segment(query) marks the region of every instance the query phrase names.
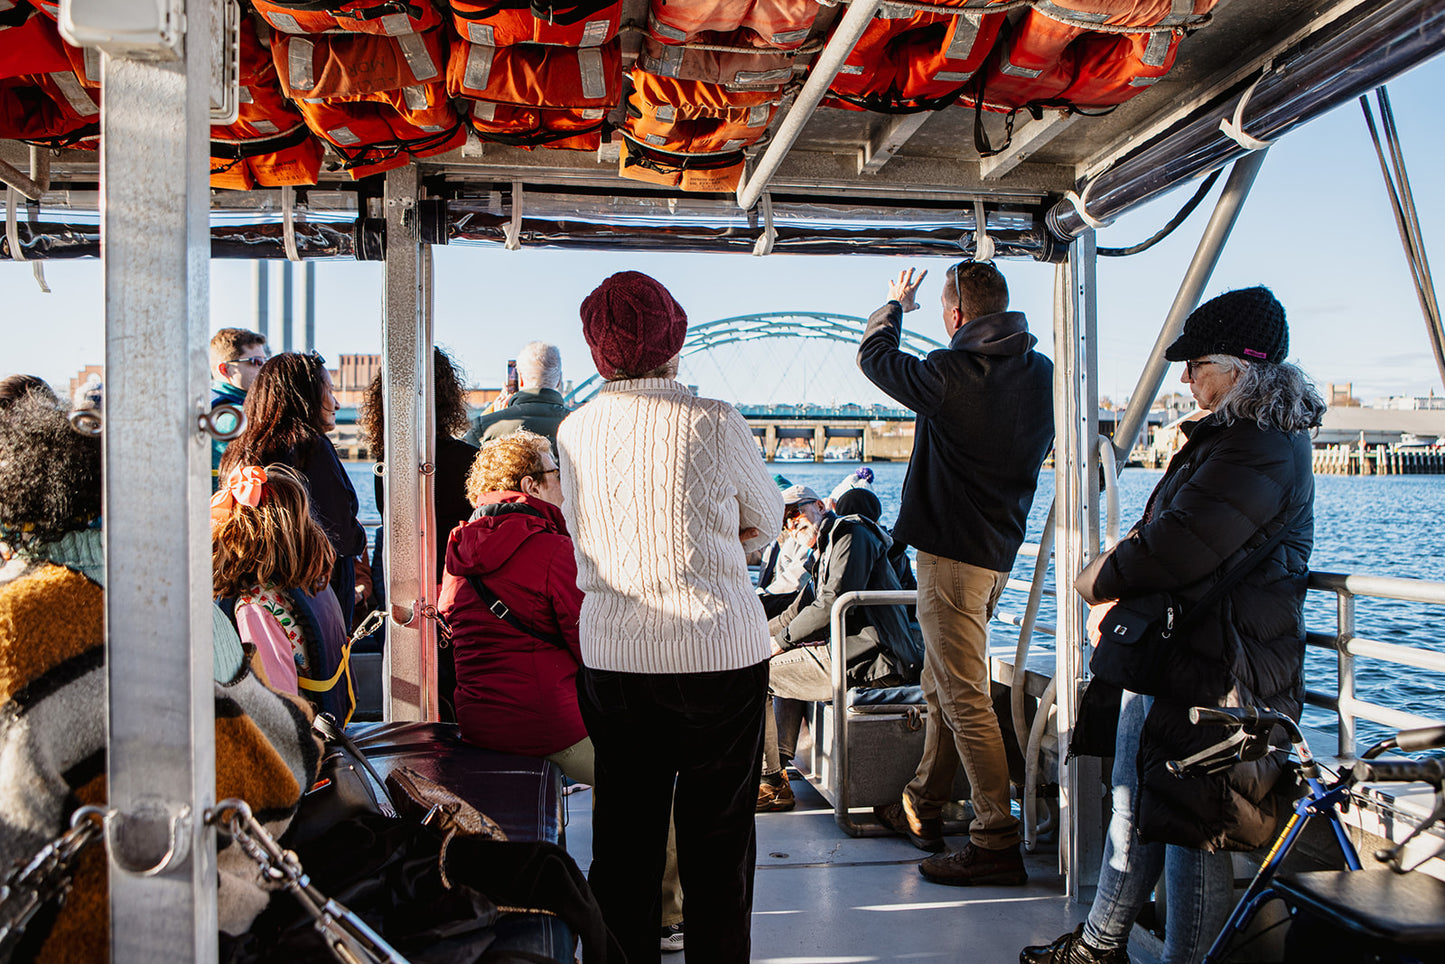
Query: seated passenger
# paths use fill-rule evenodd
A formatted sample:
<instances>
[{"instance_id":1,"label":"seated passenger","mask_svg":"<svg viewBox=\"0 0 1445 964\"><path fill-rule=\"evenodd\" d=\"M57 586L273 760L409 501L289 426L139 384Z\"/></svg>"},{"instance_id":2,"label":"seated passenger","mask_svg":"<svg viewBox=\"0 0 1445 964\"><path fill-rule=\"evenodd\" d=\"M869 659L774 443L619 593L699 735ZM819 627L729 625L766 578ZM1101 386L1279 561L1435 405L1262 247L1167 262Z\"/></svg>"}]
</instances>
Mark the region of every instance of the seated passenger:
<instances>
[{"instance_id":1,"label":"seated passenger","mask_svg":"<svg viewBox=\"0 0 1445 964\"><path fill-rule=\"evenodd\" d=\"M469 521L453 530L449 538L439 608L451 628L456 672L455 708L463 739L480 747L552 761L575 783L595 784L594 751L580 714L575 679L581 660L577 625L584 593L578 588L574 547L559 507L562 500L558 466L547 438L524 429L483 443L467 481L468 497L477 508ZM681 951L682 909L674 846L670 835L663 889L663 947Z\"/></svg>"},{"instance_id":2,"label":"seated passenger","mask_svg":"<svg viewBox=\"0 0 1445 964\"><path fill-rule=\"evenodd\" d=\"M826 507L833 511L837 512L837 502L845 493L854 488L862 488L871 492L874 479L873 469L863 465L846 477L831 491L825 503Z\"/></svg>"},{"instance_id":3,"label":"seated passenger","mask_svg":"<svg viewBox=\"0 0 1445 964\"><path fill-rule=\"evenodd\" d=\"M336 555L324 532L311 515L307 490L299 474L287 466L276 463L265 468L250 466L232 470L212 499L213 590L221 610L230 615L243 642L256 647L255 669L273 689L300 695L344 723L354 708L348 682L340 672L348 640L338 603L328 582Z\"/></svg>"},{"instance_id":4,"label":"seated passenger","mask_svg":"<svg viewBox=\"0 0 1445 964\"><path fill-rule=\"evenodd\" d=\"M756 808L760 812L790 810L796 802L782 769L795 753L806 702L832 700L832 658L828 647L833 604L843 594L857 590L901 590L899 555L888 532L877 523L882 507L873 492L857 487L840 497L838 516L804 505L790 512L784 524L796 540L815 548L809 566L810 580L784 612L771 620L772 646L769 675L770 708L765 714L764 757ZM891 686L916 683L922 666L922 646L910 627L905 605L853 607L845 618L846 681L849 687Z\"/></svg>"},{"instance_id":5,"label":"seated passenger","mask_svg":"<svg viewBox=\"0 0 1445 964\"><path fill-rule=\"evenodd\" d=\"M81 805L106 805L106 696L100 439L75 432L52 398L31 396L16 401L0 421L0 537L16 554L0 570L0 763L0 867L28 860L69 826L70 815ZM310 714L303 702L267 689L249 669L233 634L216 640L215 731L215 798L243 797L273 835L281 835L317 770L320 748L310 734ZM105 961L109 948L106 851L97 845L79 857L72 891L63 905L33 919L11 959L18 961ZM272 886L263 881L257 864L221 834L217 859L219 929L228 934L242 934L267 904Z\"/></svg>"},{"instance_id":6,"label":"seated passenger","mask_svg":"<svg viewBox=\"0 0 1445 964\"><path fill-rule=\"evenodd\" d=\"M777 539L763 548L757 587L766 615L771 619L787 608L808 578L806 565L813 548L792 537L786 527ZM790 485L783 488L785 513L800 512L807 514L815 523L829 513L815 491L804 485Z\"/></svg>"}]
</instances>

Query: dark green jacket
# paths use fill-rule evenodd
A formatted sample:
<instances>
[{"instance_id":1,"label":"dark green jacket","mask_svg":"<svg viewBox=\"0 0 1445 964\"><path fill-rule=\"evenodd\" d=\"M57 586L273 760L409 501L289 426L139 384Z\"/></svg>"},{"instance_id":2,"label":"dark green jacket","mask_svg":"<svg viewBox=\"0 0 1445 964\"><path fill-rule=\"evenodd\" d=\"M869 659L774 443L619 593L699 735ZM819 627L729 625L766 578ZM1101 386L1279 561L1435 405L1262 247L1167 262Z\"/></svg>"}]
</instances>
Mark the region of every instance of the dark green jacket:
<instances>
[{"instance_id":1,"label":"dark green jacket","mask_svg":"<svg viewBox=\"0 0 1445 964\"><path fill-rule=\"evenodd\" d=\"M523 428L548 438L555 451L558 426L569 413L560 393L552 389L542 389L536 392L526 391L517 393L503 409L480 417L474 421L471 430L464 439L474 445L509 434Z\"/></svg>"}]
</instances>

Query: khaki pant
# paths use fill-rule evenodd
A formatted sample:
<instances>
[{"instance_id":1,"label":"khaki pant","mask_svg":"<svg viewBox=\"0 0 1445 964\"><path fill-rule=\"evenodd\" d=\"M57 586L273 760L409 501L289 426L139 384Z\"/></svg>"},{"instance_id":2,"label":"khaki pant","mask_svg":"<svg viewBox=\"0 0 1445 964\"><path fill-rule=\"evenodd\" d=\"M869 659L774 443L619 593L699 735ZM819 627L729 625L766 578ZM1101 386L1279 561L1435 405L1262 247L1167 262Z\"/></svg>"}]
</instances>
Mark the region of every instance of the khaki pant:
<instances>
[{"instance_id":1,"label":"khaki pant","mask_svg":"<svg viewBox=\"0 0 1445 964\"><path fill-rule=\"evenodd\" d=\"M925 656L921 684L927 707L924 751L915 776L905 790L905 802L919 818L936 818L950 798L958 765L961 761L971 787L975 818L969 829L972 842L983 849L1006 849L1019 843L1018 821L1010 811L1010 783L1001 730L993 707L987 652L987 625L1009 575L921 551L917 553L918 617L924 638Z\"/></svg>"}]
</instances>

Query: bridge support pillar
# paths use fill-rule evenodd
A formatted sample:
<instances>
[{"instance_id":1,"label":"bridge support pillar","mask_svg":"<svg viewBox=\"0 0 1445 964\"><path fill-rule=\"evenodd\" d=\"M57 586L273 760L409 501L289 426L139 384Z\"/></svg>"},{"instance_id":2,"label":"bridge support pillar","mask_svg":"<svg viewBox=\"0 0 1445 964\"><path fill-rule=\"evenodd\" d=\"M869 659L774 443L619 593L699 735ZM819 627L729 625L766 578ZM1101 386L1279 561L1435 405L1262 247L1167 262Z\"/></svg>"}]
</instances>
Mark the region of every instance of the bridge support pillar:
<instances>
[{"instance_id":1,"label":"bridge support pillar","mask_svg":"<svg viewBox=\"0 0 1445 964\"><path fill-rule=\"evenodd\" d=\"M777 428L776 424L768 424L766 427L764 441L764 453L765 461L770 463L775 461L779 442Z\"/></svg>"},{"instance_id":2,"label":"bridge support pillar","mask_svg":"<svg viewBox=\"0 0 1445 964\"><path fill-rule=\"evenodd\" d=\"M813 449L813 459L815 463L820 463L824 461L827 439L827 434L826 427L819 425L814 428Z\"/></svg>"}]
</instances>

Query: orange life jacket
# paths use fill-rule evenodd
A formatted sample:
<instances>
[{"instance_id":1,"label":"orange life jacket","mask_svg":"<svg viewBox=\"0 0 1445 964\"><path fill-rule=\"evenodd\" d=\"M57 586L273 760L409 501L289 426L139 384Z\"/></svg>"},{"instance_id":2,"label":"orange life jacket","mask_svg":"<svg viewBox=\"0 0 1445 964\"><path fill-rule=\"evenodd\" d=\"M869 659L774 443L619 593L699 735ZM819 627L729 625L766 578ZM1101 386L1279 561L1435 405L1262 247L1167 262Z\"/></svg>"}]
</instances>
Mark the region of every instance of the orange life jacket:
<instances>
[{"instance_id":1,"label":"orange life jacket","mask_svg":"<svg viewBox=\"0 0 1445 964\"><path fill-rule=\"evenodd\" d=\"M210 147L211 163L210 185L217 189L248 190L256 186L279 186L317 183L323 155L323 148L303 119L297 117L292 128L267 137L229 137L226 132L232 128L213 128Z\"/></svg>"},{"instance_id":2,"label":"orange life jacket","mask_svg":"<svg viewBox=\"0 0 1445 964\"><path fill-rule=\"evenodd\" d=\"M651 37L646 37L637 64L649 73L667 77L729 86L770 87L786 83L793 77L793 67L798 55L789 52L760 49L755 53L718 51L664 44Z\"/></svg>"},{"instance_id":3,"label":"orange life jacket","mask_svg":"<svg viewBox=\"0 0 1445 964\"><path fill-rule=\"evenodd\" d=\"M211 127L211 186L245 191L257 185L268 186L316 184L324 151L293 104L282 94L269 49L259 39L253 21L243 17L239 39L239 109L236 123Z\"/></svg>"},{"instance_id":4,"label":"orange life jacket","mask_svg":"<svg viewBox=\"0 0 1445 964\"><path fill-rule=\"evenodd\" d=\"M648 35L664 43L680 44L702 39L712 40L714 36L747 30L754 45L793 49L803 44L810 32L819 8L818 0L652 0L648 23Z\"/></svg>"},{"instance_id":5,"label":"orange life jacket","mask_svg":"<svg viewBox=\"0 0 1445 964\"><path fill-rule=\"evenodd\" d=\"M602 108L609 109L618 103L622 76L620 42L616 39L599 47L574 48L530 44L496 47L471 43L458 38L453 40L447 76L447 89L450 94L495 104L558 109Z\"/></svg>"},{"instance_id":6,"label":"orange life jacket","mask_svg":"<svg viewBox=\"0 0 1445 964\"><path fill-rule=\"evenodd\" d=\"M489 46L504 46L527 43L580 47L599 46L613 39L617 34L621 19L622 0L594 0L573 4L555 4L540 0L451 0L452 20L458 35L471 43Z\"/></svg>"},{"instance_id":7,"label":"orange life jacket","mask_svg":"<svg viewBox=\"0 0 1445 964\"><path fill-rule=\"evenodd\" d=\"M830 86L829 106L890 112L904 112L945 107L953 103L986 60L1004 19L1002 14L982 14L972 11L956 15L904 12L895 19L885 15L895 8L883 7L867 27Z\"/></svg>"},{"instance_id":8,"label":"orange life jacket","mask_svg":"<svg viewBox=\"0 0 1445 964\"><path fill-rule=\"evenodd\" d=\"M633 89L628 99L625 131L633 141L653 149L682 154L707 154L735 152L757 141L765 132L782 98L782 88L732 92L721 86L654 76L636 68L632 73Z\"/></svg>"},{"instance_id":9,"label":"orange life jacket","mask_svg":"<svg viewBox=\"0 0 1445 964\"><path fill-rule=\"evenodd\" d=\"M99 144L99 95L88 91L68 69L52 72L0 80L0 139L13 139L44 147L95 150Z\"/></svg>"},{"instance_id":10,"label":"orange life jacket","mask_svg":"<svg viewBox=\"0 0 1445 964\"><path fill-rule=\"evenodd\" d=\"M256 12L277 31L290 34L317 34L335 32L353 32L390 36L424 32L439 26L442 17L430 0L251 0Z\"/></svg>"},{"instance_id":11,"label":"orange life jacket","mask_svg":"<svg viewBox=\"0 0 1445 964\"><path fill-rule=\"evenodd\" d=\"M349 98L413 87L441 80L445 66L445 51L440 29L417 34L405 34L393 37L361 33L352 33L308 36L276 34L271 41L272 58L283 90L291 99Z\"/></svg>"},{"instance_id":12,"label":"orange life jacket","mask_svg":"<svg viewBox=\"0 0 1445 964\"><path fill-rule=\"evenodd\" d=\"M679 188L688 192L729 193L738 189L746 158L741 151L731 151L714 154L686 154L670 152L638 143L624 132L619 165L619 176L650 183Z\"/></svg>"},{"instance_id":13,"label":"orange life jacket","mask_svg":"<svg viewBox=\"0 0 1445 964\"><path fill-rule=\"evenodd\" d=\"M541 146L549 148L594 151L601 146L607 112L606 108L562 108L558 109L514 106L464 99L466 121L481 140L530 149Z\"/></svg>"},{"instance_id":14,"label":"orange life jacket","mask_svg":"<svg viewBox=\"0 0 1445 964\"><path fill-rule=\"evenodd\" d=\"M70 61L55 23L32 7L18 5L0 13L0 79L70 69Z\"/></svg>"},{"instance_id":15,"label":"orange life jacket","mask_svg":"<svg viewBox=\"0 0 1445 964\"><path fill-rule=\"evenodd\" d=\"M1217 0L1191 0L1189 12L1176 12L1169 0L1039 0L1012 31L1005 31L981 77L981 86L964 96L965 102L994 110L1011 110L1029 105L1098 108L1120 104L1161 79L1173 65L1180 40L1188 27L1198 26ZM1151 27L1167 29L1136 33L1091 31L1098 24L1116 28Z\"/></svg>"},{"instance_id":16,"label":"orange life jacket","mask_svg":"<svg viewBox=\"0 0 1445 964\"><path fill-rule=\"evenodd\" d=\"M399 89L340 97L299 99L294 103L311 129L329 143L344 160L343 166L355 179L405 165L413 158L432 156L458 148L466 141L466 131L447 97L444 85L439 81Z\"/></svg>"}]
</instances>

